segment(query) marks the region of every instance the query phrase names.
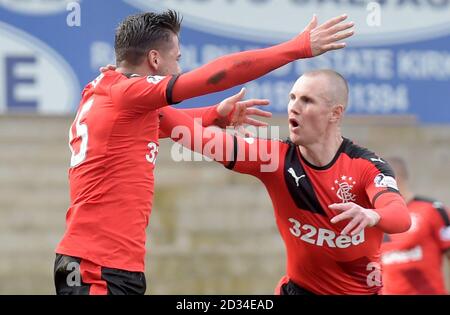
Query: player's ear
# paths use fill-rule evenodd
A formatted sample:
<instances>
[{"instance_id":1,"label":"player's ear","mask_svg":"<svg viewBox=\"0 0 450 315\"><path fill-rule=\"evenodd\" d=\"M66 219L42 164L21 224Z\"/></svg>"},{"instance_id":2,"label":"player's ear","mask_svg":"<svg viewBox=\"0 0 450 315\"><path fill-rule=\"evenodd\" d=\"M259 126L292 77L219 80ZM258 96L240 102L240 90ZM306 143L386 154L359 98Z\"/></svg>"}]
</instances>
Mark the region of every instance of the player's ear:
<instances>
[{"instance_id":1,"label":"player's ear","mask_svg":"<svg viewBox=\"0 0 450 315\"><path fill-rule=\"evenodd\" d=\"M338 122L342 119L345 109L345 107L341 104L336 104L338 105L333 105L330 116L330 122Z\"/></svg>"},{"instance_id":2,"label":"player's ear","mask_svg":"<svg viewBox=\"0 0 450 315\"><path fill-rule=\"evenodd\" d=\"M159 68L160 64L160 55L158 51L156 50L150 50L147 55L147 60L150 68L153 72L157 72Z\"/></svg>"}]
</instances>

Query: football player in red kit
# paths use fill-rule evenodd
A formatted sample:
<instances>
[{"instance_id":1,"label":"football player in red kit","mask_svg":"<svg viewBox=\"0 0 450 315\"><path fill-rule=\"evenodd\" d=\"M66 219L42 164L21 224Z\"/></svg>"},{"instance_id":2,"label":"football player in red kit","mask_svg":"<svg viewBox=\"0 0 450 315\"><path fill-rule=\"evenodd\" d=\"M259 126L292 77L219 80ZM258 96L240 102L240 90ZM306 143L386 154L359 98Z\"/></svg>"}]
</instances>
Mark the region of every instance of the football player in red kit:
<instances>
[{"instance_id":1,"label":"football player in red kit","mask_svg":"<svg viewBox=\"0 0 450 315\"><path fill-rule=\"evenodd\" d=\"M158 149L159 128L160 116L167 117L163 108L186 99L223 90L252 80L297 59L315 56L330 50L343 48L346 44L338 42L353 34L352 23L342 23L347 16L340 16L318 26L316 16L303 32L292 40L268 48L242 52L222 57L188 73L180 74L178 62L181 55L179 45L180 16L172 10L161 13L145 13L127 17L117 29L115 39L117 70L104 72L84 89L76 117L70 129L70 146L72 153L69 172L70 204L66 217L66 231L56 249L55 272L55 284L57 294L144 294L146 285L144 270L146 230L152 206L154 187L153 173ZM200 115L210 117L208 108Z\"/></svg>"},{"instance_id":2,"label":"football player in red kit","mask_svg":"<svg viewBox=\"0 0 450 315\"><path fill-rule=\"evenodd\" d=\"M220 131L210 131L190 137L197 127L191 117L179 112L169 116L160 127L172 138L187 147L199 150L194 144L194 139L201 139L203 144L202 153L222 163L228 168L240 173L252 175L260 179L265 186L272 200L277 225L285 245L287 258L286 275L281 280L276 290L277 294L293 295L298 294L379 294L382 286L380 264L380 247L384 233L399 233L407 230L411 222L404 200L399 194L393 171L386 162L370 151L357 145L341 135L340 125L348 102L348 86L346 80L339 74L331 70L319 70L306 73L299 78L290 92L288 109L289 121L289 139L285 141L237 137ZM189 128L189 134L183 135L180 128L172 129L180 124ZM212 140L217 145L211 150Z\"/></svg>"},{"instance_id":3,"label":"football player in red kit","mask_svg":"<svg viewBox=\"0 0 450 315\"><path fill-rule=\"evenodd\" d=\"M396 172L399 189L405 199L411 215L412 224L408 232L392 235L385 235L384 241L382 245L383 294L448 294L445 285L445 276L443 270L443 256L448 258L450 263L450 213L441 202L417 196L411 190L409 186L409 176L405 161L398 157L393 157L387 160Z\"/></svg>"}]
</instances>

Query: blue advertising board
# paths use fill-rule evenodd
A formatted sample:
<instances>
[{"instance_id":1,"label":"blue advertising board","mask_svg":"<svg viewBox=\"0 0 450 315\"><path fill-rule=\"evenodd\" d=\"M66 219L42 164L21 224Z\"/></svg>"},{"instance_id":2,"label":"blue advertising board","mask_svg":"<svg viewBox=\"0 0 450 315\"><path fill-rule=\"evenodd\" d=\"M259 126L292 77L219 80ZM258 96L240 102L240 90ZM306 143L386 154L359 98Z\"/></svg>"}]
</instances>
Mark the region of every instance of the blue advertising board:
<instances>
[{"instance_id":1,"label":"blue advertising board","mask_svg":"<svg viewBox=\"0 0 450 315\"><path fill-rule=\"evenodd\" d=\"M144 11L159 11L169 8L179 11L184 18L181 36L182 69L188 71L224 54L249 49L266 47L290 38L301 32L315 12L322 22L333 16L345 13L356 23L356 35L350 40L346 49L325 54L319 57L295 62L247 84L247 97L270 98L270 111L282 113L286 111L288 93L293 83L303 72L318 68L331 68L346 76L350 85L350 97L349 114L368 115L414 115L422 123L450 123L450 0L381 0L377 1L355 0L115 0L1 0L0 5L0 113L19 112L32 112L44 114L71 114L77 109L81 88L98 75L99 66L114 62L114 31L119 22L128 15ZM181 106L188 107L213 104L239 90L233 89L186 101Z\"/></svg>"}]
</instances>

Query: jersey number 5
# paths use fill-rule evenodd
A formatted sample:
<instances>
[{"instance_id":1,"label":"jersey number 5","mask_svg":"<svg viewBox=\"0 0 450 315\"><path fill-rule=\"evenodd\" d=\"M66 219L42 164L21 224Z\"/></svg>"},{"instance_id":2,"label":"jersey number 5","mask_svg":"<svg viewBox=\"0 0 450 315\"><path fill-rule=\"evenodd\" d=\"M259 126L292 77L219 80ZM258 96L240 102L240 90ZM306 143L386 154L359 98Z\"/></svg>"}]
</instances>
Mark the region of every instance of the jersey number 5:
<instances>
[{"instance_id":1,"label":"jersey number 5","mask_svg":"<svg viewBox=\"0 0 450 315\"><path fill-rule=\"evenodd\" d=\"M82 163L86 158L88 143L88 128L87 124L80 122L85 116L92 106L94 99L90 98L82 107L82 108L78 113L73 124L72 125L69 132L69 146L72 153L70 167L75 167ZM76 154L72 145L74 140L78 139L80 137L81 141L79 148L79 150ZM75 136L73 133L73 129L75 129Z\"/></svg>"}]
</instances>

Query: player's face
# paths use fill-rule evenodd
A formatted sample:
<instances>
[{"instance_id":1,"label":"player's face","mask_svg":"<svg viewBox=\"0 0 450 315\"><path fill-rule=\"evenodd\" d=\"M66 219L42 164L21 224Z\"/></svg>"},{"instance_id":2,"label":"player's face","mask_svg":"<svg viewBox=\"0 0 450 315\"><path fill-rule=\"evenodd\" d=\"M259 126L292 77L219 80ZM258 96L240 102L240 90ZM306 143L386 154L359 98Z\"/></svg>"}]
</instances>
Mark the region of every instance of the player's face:
<instances>
[{"instance_id":1,"label":"player's face","mask_svg":"<svg viewBox=\"0 0 450 315\"><path fill-rule=\"evenodd\" d=\"M289 130L290 138L293 143L304 146L313 144L319 142L326 135L329 130L332 107L327 98L326 88L328 84L324 78L319 76L313 77L302 76L297 81L290 92L288 108Z\"/></svg>"},{"instance_id":2,"label":"player's face","mask_svg":"<svg viewBox=\"0 0 450 315\"><path fill-rule=\"evenodd\" d=\"M161 76L176 74L178 74L182 71L179 65L179 61L181 57L178 35L173 34L170 44L165 49L160 51L160 56L157 75L163 75Z\"/></svg>"}]
</instances>

